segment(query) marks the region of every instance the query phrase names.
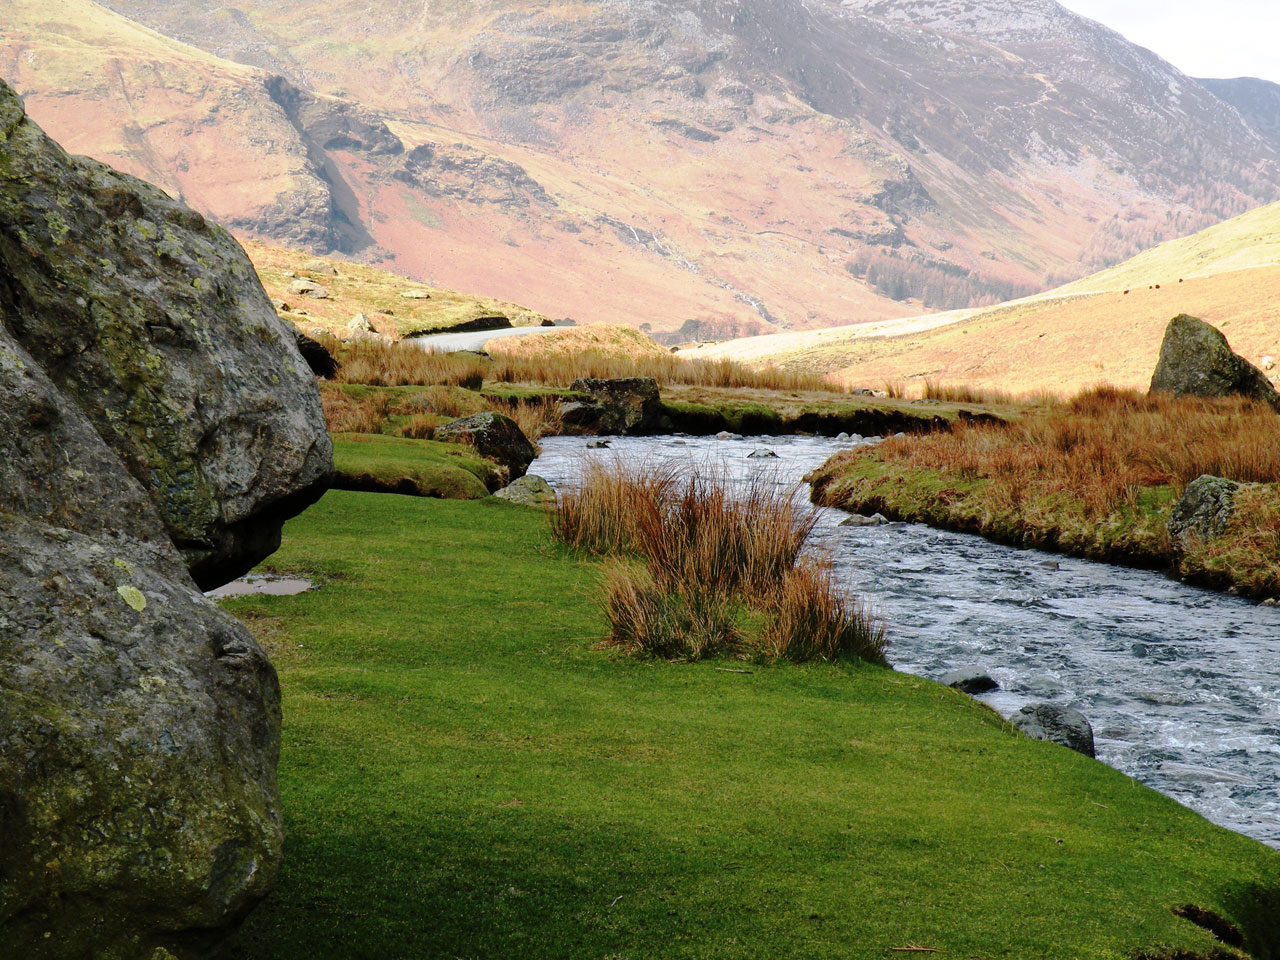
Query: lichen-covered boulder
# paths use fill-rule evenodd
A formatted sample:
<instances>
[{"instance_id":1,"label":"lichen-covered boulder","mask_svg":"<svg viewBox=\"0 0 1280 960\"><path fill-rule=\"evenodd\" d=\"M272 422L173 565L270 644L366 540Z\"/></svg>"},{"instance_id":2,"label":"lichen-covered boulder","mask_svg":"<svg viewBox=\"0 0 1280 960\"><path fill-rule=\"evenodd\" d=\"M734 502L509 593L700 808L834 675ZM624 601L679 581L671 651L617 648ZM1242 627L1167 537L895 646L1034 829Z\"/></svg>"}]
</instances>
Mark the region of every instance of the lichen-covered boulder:
<instances>
[{"instance_id":1,"label":"lichen-covered boulder","mask_svg":"<svg viewBox=\"0 0 1280 960\"><path fill-rule=\"evenodd\" d=\"M155 189L92 162L69 158L24 117L18 98L0 82L0 956L40 960L148 960L203 957L269 889L278 870L283 837L275 776L281 706L275 672L249 632L200 593L256 562L278 543L280 524L324 491L332 465L315 379L298 353L291 329L276 317L242 251L228 235Z\"/></svg>"},{"instance_id":2,"label":"lichen-covered boulder","mask_svg":"<svg viewBox=\"0 0 1280 960\"><path fill-rule=\"evenodd\" d=\"M279 691L272 666L244 627L203 598L172 555L177 570L146 567L112 543L0 512L0 946L0 954L30 960L150 960L158 947L179 958L202 956L269 890L278 870L283 837L275 775L279 738Z\"/></svg>"},{"instance_id":3,"label":"lichen-covered boulder","mask_svg":"<svg viewBox=\"0 0 1280 960\"><path fill-rule=\"evenodd\" d=\"M582 400L570 401L562 405L561 411L567 424L606 435L646 434L661 430L665 426L658 383L651 377L612 379L579 378L571 386L572 391L583 396Z\"/></svg>"},{"instance_id":4,"label":"lichen-covered boulder","mask_svg":"<svg viewBox=\"0 0 1280 960\"><path fill-rule=\"evenodd\" d=\"M1196 541L1209 541L1225 533L1233 513L1235 497L1243 484L1223 478L1204 474L1188 485L1172 509L1166 525L1170 541L1176 552L1183 553Z\"/></svg>"},{"instance_id":5,"label":"lichen-covered boulder","mask_svg":"<svg viewBox=\"0 0 1280 960\"><path fill-rule=\"evenodd\" d=\"M504 415L491 412L486 412L454 420L436 429L434 436L437 441L467 443L475 448L480 455L493 461L505 469L509 480L523 476L536 456L536 450L515 421Z\"/></svg>"},{"instance_id":6,"label":"lichen-covered boulder","mask_svg":"<svg viewBox=\"0 0 1280 960\"><path fill-rule=\"evenodd\" d=\"M1262 371L1232 351L1224 335L1209 324L1183 313L1169 322L1162 345L1158 364L1151 382L1150 391L1206 397L1243 396L1280 410L1280 396Z\"/></svg>"},{"instance_id":7,"label":"lichen-covered boulder","mask_svg":"<svg viewBox=\"0 0 1280 960\"><path fill-rule=\"evenodd\" d=\"M526 474L494 494L494 496L512 503L524 506L543 508L553 507L557 501L556 494L544 478L533 474Z\"/></svg>"},{"instance_id":8,"label":"lichen-covered boulder","mask_svg":"<svg viewBox=\"0 0 1280 960\"><path fill-rule=\"evenodd\" d=\"M278 546L280 525L326 490L332 469L331 450L312 373L298 353L291 328L277 316L244 252L229 234L153 186L89 160L70 157L29 120L14 92L0 81L0 289L0 307L9 333L85 416L148 493L199 584L214 587L246 571Z\"/></svg>"}]
</instances>

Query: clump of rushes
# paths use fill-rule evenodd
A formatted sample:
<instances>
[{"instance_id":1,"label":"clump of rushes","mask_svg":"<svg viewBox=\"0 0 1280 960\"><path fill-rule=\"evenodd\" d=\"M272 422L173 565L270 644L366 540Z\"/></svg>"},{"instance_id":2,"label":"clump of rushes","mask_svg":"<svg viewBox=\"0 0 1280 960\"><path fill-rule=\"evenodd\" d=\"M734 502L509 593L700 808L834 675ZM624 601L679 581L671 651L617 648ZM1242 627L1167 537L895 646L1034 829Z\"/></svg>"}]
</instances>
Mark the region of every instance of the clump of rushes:
<instances>
[{"instance_id":1,"label":"clump of rushes","mask_svg":"<svg viewBox=\"0 0 1280 960\"><path fill-rule=\"evenodd\" d=\"M760 480L736 495L720 480L696 471L682 478L671 467L645 467L633 470L616 465L589 467L579 488L562 493L551 521L555 538L578 551L621 558L606 569L604 607L611 633L608 641L632 653L672 660L694 660L725 654L765 660L826 661L853 658L885 663L885 633L867 611L840 593L828 565L804 552L816 516L800 508L792 495Z\"/></svg>"}]
</instances>

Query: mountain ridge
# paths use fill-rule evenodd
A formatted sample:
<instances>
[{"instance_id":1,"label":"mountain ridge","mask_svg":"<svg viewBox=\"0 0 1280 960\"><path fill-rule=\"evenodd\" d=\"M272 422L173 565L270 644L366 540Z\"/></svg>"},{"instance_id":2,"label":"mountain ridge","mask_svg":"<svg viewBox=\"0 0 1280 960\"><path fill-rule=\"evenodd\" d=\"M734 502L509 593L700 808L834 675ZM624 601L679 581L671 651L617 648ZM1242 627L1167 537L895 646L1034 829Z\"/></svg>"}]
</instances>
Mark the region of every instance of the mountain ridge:
<instances>
[{"instance_id":1,"label":"mountain ridge","mask_svg":"<svg viewBox=\"0 0 1280 960\"><path fill-rule=\"evenodd\" d=\"M210 168L149 162L162 147L123 143L105 119L82 120L116 98L115 131L143 127L135 107L99 85L23 61L50 16L31 0L5 0L11 26L0 32L0 69L15 73L35 115L86 153L116 147L107 159L186 194L241 233L365 259L444 285L523 302L550 316L647 324L656 333L692 337L880 320L967 303L998 302L1122 259L1146 246L1280 197L1277 148L1236 112L1158 58L1048 0L1036 4L802 0L775 3L698 0L604 0L579 4L392 2L359 16L358 3L253 0L234 9L149 0L63 1L86 37L78 52L93 52L92 11L107 9L204 49L193 63L215 55L265 69L222 97L254 115L284 151L269 152L246 137L241 171L210 144ZM194 97L173 106L193 132L216 130L226 115ZM150 56L142 43L125 52L98 42L96 54L127 72ZM255 183L258 167L275 165L277 182Z\"/></svg>"}]
</instances>

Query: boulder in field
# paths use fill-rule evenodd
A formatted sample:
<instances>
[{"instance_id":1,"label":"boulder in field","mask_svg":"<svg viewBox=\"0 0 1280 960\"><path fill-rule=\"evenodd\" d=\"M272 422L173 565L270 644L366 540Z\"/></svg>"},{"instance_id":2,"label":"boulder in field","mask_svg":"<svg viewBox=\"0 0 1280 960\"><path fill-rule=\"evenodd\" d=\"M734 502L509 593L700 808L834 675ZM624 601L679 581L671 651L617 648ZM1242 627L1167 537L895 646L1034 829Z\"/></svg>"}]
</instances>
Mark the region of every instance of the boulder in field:
<instances>
[{"instance_id":1,"label":"boulder in field","mask_svg":"<svg viewBox=\"0 0 1280 960\"><path fill-rule=\"evenodd\" d=\"M295 342L300 354L315 376L326 379L330 379L335 376L339 368L339 363L323 344L299 331L294 330Z\"/></svg>"},{"instance_id":2,"label":"boulder in field","mask_svg":"<svg viewBox=\"0 0 1280 960\"><path fill-rule=\"evenodd\" d=\"M91 161L69 157L26 118L16 94L0 81L0 955L38 959L198 957L217 944L270 888L279 866L283 836L275 774L281 709L275 671L251 635L199 592L238 575L275 548L282 522L321 495L331 472L331 453L314 378L297 350L291 327L277 317L246 256L230 236L157 189Z\"/></svg>"},{"instance_id":3,"label":"boulder in field","mask_svg":"<svg viewBox=\"0 0 1280 960\"><path fill-rule=\"evenodd\" d=\"M1091 758L1095 756L1094 732L1088 720L1076 710L1051 704L1036 704L1023 707L1010 718L1010 723L1027 736L1035 739L1044 740L1068 747Z\"/></svg>"},{"instance_id":4,"label":"boulder in field","mask_svg":"<svg viewBox=\"0 0 1280 960\"><path fill-rule=\"evenodd\" d=\"M1213 398L1239 395L1280 410L1280 396L1262 371L1232 351L1224 335L1209 324L1183 313L1169 322L1162 345L1158 364L1150 386L1150 391Z\"/></svg>"},{"instance_id":5,"label":"boulder in field","mask_svg":"<svg viewBox=\"0 0 1280 960\"><path fill-rule=\"evenodd\" d=\"M491 412L486 412L455 420L435 429L435 440L447 442L462 442L471 445L483 456L506 468L509 478L514 479L523 476L536 456L535 448L523 433L515 421L504 415Z\"/></svg>"},{"instance_id":6,"label":"boulder in field","mask_svg":"<svg viewBox=\"0 0 1280 960\"><path fill-rule=\"evenodd\" d=\"M1234 499L1243 484L1223 478L1204 474L1188 485L1172 509L1167 525L1170 541L1176 552L1185 552L1193 541L1210 541L1226 532L1234 507Z\"/></svg>"},{"instance_id":7,"label":"boulder in field","mask_svg":"<svg viewBox=\"0 0 1280 960\"><path fill-rule=\"evenodd\" d=\"M329 294L327 289L314 281L307 279L297 279L292 282L289 288L290 292L296 295L306 296L315 299L324 299L328 298Z\"/></svg>"},{"instance_id":8,"label":"boulder in field","mask_svg":"<svg viewBox=\"0 0 1280 960\"><path fill-rule=\"evenodd\" d=\"M556 501L555 493L545 479L533 474L526 474L494 494L495 497L520 505L547 508L555 505Z\"/></svg>"},{"instance_id":9,"label":"boulder in field","mask_svg":"<svg viewBox=\"0 0 1280 960\"><path fill-rule=\"evenodd\" d=\"M332 455L313 375L297 351L292 327L277 316L247 256L228 233L157 188L91 160L70 157L25 116L21 103L9 88L0 83L0 277L0 306L9 332L84 415L148 493L200 586L215 587L249 570L278 546L281 525L328 489Z\"/></svg>"}]
</instances>

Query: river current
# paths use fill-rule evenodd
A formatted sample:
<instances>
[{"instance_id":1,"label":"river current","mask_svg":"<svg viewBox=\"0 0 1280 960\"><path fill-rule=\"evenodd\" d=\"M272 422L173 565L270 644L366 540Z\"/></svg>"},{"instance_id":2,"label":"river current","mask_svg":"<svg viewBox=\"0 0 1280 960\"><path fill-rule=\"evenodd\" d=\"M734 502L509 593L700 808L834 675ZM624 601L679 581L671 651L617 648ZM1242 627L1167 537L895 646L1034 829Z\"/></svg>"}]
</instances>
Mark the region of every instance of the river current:
<instances>
[{"instance_id":1,"label":"river current","mask_svg":"<svg viewBox=\"0 0 1280 960\"><path fill-rule=\"evenodd\" d=\"M1000 690L979 697L1006 717L1028 703L1049 702L1076 708L1094 724L1098 758L1218 823L1280 849L1280 610L1178 583L1160 574L998 545L973 536L943 532L919 525L840 527L847 512L822 509L815 530L815 544L833 556L841 583L866 601L888 626L890 660L897 669L936 679L951 668L980 667L1000 683ZM547 437L531 470L557 487L575 483L589 460L698 465L714 470L732 483L759 476L785 489L799 485L806 474L852 443L814 437L699 438L662 436L612 438L609 449L587 449L588 438ZM773 451L777 458L749 458L757 450Z\"/></svg>"}]
</instances>

